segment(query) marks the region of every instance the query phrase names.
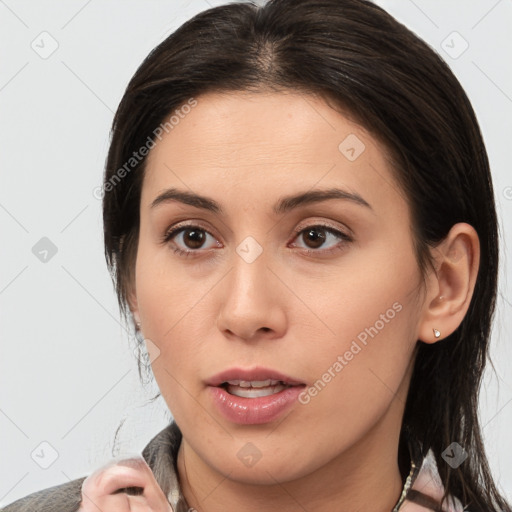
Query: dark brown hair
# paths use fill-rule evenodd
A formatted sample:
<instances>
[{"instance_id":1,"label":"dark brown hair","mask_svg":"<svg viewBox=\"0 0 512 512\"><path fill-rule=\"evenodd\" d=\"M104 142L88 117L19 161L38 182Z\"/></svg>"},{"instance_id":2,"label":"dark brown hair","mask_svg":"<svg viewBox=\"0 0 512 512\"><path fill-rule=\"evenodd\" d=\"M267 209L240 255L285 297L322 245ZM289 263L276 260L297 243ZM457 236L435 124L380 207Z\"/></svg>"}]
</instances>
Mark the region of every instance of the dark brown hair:
<instances>
[{"instance_id":1,"label":"dark brown hair","mask_svg":"<svg viewBox=\"0 0 512 512\"><path fill-rule=\"evenodd\" d=\"M206 10L181 26L150 53L131 79L114 118L104 181L105 193L103 203L105 255L114 280L121 310L125 316L138 242L140 197L144 173L145 157L126 168L135 151L155 140L155 129L175 110L207 92L289 90L318 95L334 106L346 112L383 142L392 159L397 183L410 205L418 263L423 275L430 262L430 249L445 237L454 223L467 222L475 228L480 239L481 262L474 294L468 312L458 329L444 341L430 344L420 342L402 424L421 445L424 454L432 448L447 495L456 496L473 511L512 510L497 490L488 467L477 412L478 395L486 361L497 288L498 258L497 221L488 159L475 114L465 93L446 63L422 40L378 6L366 0L272 0L261 7L248 3L235 3ZM441 453L453 442L459 443L470 456L456 469L444 462Z\"/></svg>"}]
</instances>

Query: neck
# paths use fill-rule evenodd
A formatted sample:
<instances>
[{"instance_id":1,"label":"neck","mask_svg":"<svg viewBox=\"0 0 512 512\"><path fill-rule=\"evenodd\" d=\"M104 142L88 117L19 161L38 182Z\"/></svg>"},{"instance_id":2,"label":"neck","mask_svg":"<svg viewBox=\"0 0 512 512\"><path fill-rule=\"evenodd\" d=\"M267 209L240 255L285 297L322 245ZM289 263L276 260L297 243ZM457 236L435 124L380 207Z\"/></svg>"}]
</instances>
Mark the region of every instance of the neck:
<instances>
[{"instance_id":1,"label":"neck","mask_svg":"<svg viewBox=\"0 0 512 512\"><path fill-rule=\"evenodd\" d=\"M249 484L232 480L216 471L198 456L183 438L178 454L178 469L181 489L189 507L200 512L254 512L264 510L270 512L295 512L300 509L310 512L353 512L357 511L374 512L390 512L397 502L401 494L404 481L398 465L398 436L391 438L382 434L384 425L380 425L350 448L307 476L292 481L282 482L276 480L274 485Z\"/></svg>"}]
</instances>

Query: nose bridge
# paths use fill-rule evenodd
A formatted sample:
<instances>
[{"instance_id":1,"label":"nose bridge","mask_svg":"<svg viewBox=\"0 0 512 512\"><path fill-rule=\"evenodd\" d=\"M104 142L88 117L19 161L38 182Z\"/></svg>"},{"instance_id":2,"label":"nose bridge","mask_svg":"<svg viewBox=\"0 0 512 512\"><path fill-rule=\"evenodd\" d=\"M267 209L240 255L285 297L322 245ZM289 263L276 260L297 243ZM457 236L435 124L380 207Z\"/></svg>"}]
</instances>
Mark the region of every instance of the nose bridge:
<instances>
[{"instance_id":1,"label":"nose bridge","mask_svg":"<svg viewBox=\"0 0 512 512\"><path fill-rule=\"evenodd\" d=\"M236 248L233 258L233 268L231 272L228 293L228 302L231 298L235 303L235 308L250 307L252 302L252 307L257 307L260 301L268 304L271 299L268 295L267 282L268 284L268 272L267 268L268 256L261 245L253 237L246 237Z\"/></svg>"},{"instance_id":2,"label":"nose bridge","mask_svg":"<svg viewBox=\"0 0 512 512\"><path fill-rule=\"evenodd\" d=\"M278 298L278 290L272 284L268 267L268 255L262 246L253 237L247 237L236 248L232 256L232 267L225 282L224 295L220 309L218 328L223 331L229 331L234 334L245 339L250 338L260 329L281 332L284 327L285 315Z\"/></svg>"}]
</instances>

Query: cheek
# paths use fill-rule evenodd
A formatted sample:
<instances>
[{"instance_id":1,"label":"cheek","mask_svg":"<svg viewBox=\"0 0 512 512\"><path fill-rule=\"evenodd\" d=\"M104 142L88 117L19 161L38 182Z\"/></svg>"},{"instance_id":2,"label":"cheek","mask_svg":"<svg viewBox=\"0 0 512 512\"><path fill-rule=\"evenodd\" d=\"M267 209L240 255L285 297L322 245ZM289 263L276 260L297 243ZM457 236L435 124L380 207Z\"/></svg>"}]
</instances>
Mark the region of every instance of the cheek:
<instances>
[{"instance_id":1,"label":"cheek","mask_svg":"<svg viewBox=\"0 0 512 512\"><path fill-rule=\"evenodd\" d=\"M411 332L417 312L412 305L417 297L420 275L413 253L404 251L405 241L397 241L394 245L377 244L370 250L353 251L337 265L316 274L283 269L284 280L293 284L293 291L302 301L295 301L294 311L297 316L290 321L290 330L294 330L293 321L301 326L300 332L307 332L308 336L300 335L306 344L310 340L316 340L328 352L348 349L351 341L357 339L362 343L369 339L388 340L379 345L393 344L394 340L400 343L411 338L404 333ZM325 350L319 351L316 346L315 359ZM392 247L401 245L400 251L393 251Z\"/></svg>"},{"instance_id":2,"label":"cheek","mask_svg":"<svg viewBox=\"0 0 512 512\"><path fill-rule=\"evenodd\" d=\"M305 286L297 292L307 294L309 303L314 304L315 316L310 311L301 327L301 339L308 348L300 357L314 370L310 374L315 384L303 400L311 404L312 415L335 415L341 423L347 420L347 427L355 420L348 412L357 412L359 416L377 414L392 400L406 373L416 342L416 324L418 313L415 299L418 293L419 273L412 253L399 259L388 249L370 257L361 256L356 263L347 266L351 272L341 272L311 286L311 282L297 281Z\"/></svg>"},{"instance_id":3,"label":"cheek","mask_svg":"<svg viewBox=\"0 0 512 512\"><path fill-rule=\"evenodd\" d=\"M144 333L147 337L153 337L155 342L161 345L161 351L177 348L171 346L178 337L188 338L188 344L182 346L192 349L194 341L197 337L192 335L200 329L200 324L189 320L199 313L203 314L205 310L205 305L208 301L208 293L215 283L215 276L207 274L203 269L201 275L197 275L197 270L190 271L192 265L187 266L177 261L171 249L167 247L154 248L148 240L139 245L136 267L137 299L142 323L145 328Z\"/></svg>"},{"instance_id":4,"label":"cheek","mask_svg":"<svg viewBox=\"0 0 512 512\"><path fill-rule=\"evenodd\" d=\"M195 403L193 399L199 392L199 378L204 377L199 362L208 345L203 342L212 337L212 331L215 321L212 311L210 294L219 278L217 275L207 275L204 271L202 276L191 276L190 272L184 270L183 264L173 264L174 254L169 250L155 249L147 242L139 245L136 267L137 299L144 336L157 346L158 356L152 360L152 370L164 398L172 411L180 409L180 404L186 403L187 415ZM208 337L205 329L209 330Z\"/></svg>"},{"instance_id":5,"label":"cheek","mask_svg":"<svg viewBox=\"0 0 512 512\"><path fill-rule=\"evenodd\" d=\"M409 316L415 314L407 303L390 305L384 295L380 304L377 300L357 315L344 314L340 317L337 324L339 335L336 341L325 344L325 340L319 340L318 345L303 356L303 361L308 361L312 383L303 393L299 400L301 404L292 419L295 425L280 425L283 431L288 427L294 431L301 426L306 430L316 424L322 431L325 442L319 441L314 458L327 458L334 452L341 452L360 439L390 411L398 416L398 410L406 403L406 389L403 385L415 346L413 326ZM383 313L385 320L379 318Z\"/></svg>"}]
</instances>

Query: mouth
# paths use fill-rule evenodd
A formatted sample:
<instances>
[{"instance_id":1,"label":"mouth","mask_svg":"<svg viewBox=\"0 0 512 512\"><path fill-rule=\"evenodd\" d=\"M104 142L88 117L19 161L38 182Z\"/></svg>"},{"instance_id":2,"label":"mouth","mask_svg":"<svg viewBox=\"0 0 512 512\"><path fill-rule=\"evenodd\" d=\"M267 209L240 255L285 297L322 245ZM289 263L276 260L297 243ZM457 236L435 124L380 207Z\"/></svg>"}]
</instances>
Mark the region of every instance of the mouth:
<instances>
[{"instance_id":1,"label":"mouth","mask_svg":"<svg viewBox=\"0 0 512 512\"><path fill-rule=\"evenodd\" d=\"M237 367L225 370L205 381L210 393L209 395L216 410L231 423L242 425L266 424L277 419L296 404L299 395L307 384L298 379L272 369L262 367L244 368Z\"/></svg>"},{"instance_id":2,"label":"mouth","mask_svg":"<svg viewBox=\"0 0 512 512\"><path fill-rule=\"evenodd\" d=\"M301 386L305 386L305 383L272 369L261 367L255 367L250 369L238 368L230 368L214 376L205 382L207 385L223 389L231 395L244 398L260 398L276 394L291 387Z\"/></svg>"},{"instance_id":3,"label":"mouth","mask_svg":"<svg viewBox=\"0 0 512 512\"><path fill-rule=\"evenodd\" d=\"M219 386L230 394L236 396L246 398L256 398L268 396L278 393L294 385L278 380L268 379L267 380L259 381L231 380L223 383Z\"/></svg>"}]
</instances>

